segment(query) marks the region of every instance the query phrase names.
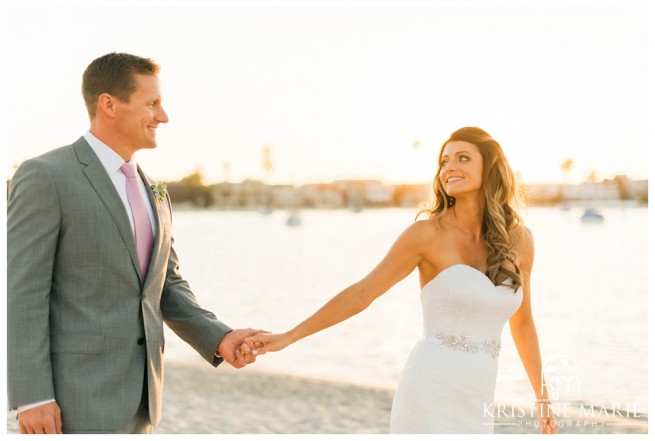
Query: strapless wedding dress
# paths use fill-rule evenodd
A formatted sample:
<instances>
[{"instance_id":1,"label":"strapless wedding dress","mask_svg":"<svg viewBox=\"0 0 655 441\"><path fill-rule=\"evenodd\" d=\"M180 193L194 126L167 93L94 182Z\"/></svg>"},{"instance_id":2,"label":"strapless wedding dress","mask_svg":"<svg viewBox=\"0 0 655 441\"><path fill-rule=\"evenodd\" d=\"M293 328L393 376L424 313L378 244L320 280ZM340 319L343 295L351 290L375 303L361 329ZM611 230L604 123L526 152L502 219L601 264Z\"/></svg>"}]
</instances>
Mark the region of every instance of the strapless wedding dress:
<instances>
[{"instance_id":1,"label":"strapless wedding dress","mask_svg":"<svg viewBox=\"0 0 655 441\"><path fill-rule=\"evenodd\" d=\"M520 306L522 299L522 289L515 293L511 287L503 285L495 286L486 275L473 267L461 264L456 264L445 269L423 287L421 293L424 327L424 333L411 352L400 379L393 402L390 425L390 433L493 433L493 407L501 333L507 320Z\"/></svg>"}]
</instances>

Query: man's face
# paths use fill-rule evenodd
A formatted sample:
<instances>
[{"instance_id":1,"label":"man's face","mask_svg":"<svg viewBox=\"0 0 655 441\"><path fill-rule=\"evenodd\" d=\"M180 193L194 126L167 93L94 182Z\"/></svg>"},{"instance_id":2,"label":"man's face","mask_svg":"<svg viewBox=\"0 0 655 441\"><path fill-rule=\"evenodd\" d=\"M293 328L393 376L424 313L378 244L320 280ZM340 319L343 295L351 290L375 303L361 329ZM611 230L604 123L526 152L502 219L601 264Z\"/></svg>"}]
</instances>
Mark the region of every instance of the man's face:
<instances>
[{"instance_id":1,"label":"man's face","mask_svg":"<svg viewBox=\"0 0 655 441\"><path fill-rule=\"evenodd\" d=\"M155 148L157 144L156 139L156 131L159 124L168 122L168 117L162 106L158 77L154 75L145 75L135 74L137 88L130 97L128 103L117 101L116 106L116 112L115 131L122 144L136 151L143 148Z\"/></svg>"}]
</instances>

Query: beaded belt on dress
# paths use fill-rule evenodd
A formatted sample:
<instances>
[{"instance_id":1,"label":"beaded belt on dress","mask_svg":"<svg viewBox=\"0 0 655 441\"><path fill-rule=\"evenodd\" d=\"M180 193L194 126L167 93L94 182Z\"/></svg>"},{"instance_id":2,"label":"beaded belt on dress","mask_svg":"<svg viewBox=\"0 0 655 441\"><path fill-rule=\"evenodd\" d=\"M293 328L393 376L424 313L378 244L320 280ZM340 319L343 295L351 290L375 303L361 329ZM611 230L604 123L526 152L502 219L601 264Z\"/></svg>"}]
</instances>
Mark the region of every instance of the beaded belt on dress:
<instances>
[{"instance_id":1,"label":"beaded belt on dress","mask_svg":"<svg viewBox=\"0 0 655 441\"><path fill-rule=\"evenodd\" d=\"M463 333L458 336L454 335L450 335L438 329L434 334L441 343L441 347L448 348L465 352L485 352L491 354L493 358L498 357L501 346L500 342L496 340L471 341L469 336Z\"/></svg>"}]
</instances>

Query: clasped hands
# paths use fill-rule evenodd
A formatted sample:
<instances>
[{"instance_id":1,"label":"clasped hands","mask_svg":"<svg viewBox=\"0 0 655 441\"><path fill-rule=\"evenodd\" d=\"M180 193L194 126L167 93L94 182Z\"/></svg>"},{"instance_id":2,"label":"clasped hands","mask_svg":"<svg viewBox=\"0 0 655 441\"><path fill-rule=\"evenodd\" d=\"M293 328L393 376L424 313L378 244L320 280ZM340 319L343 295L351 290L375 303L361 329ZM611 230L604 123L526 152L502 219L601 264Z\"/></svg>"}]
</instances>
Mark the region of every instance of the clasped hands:
<instances>
[{"instance_id":1,"label":"clasped hands","mask_svg":"<svg viewBox=\"0 0 655 441\"><path fill-rule=\"evenodd\" d=\"M268 352L273 352L281 350L291 342L286 334L273 334L267 331L248 328L242 329L234 330L225 335L218 347L218 352L229 364L238 369L255 362L258 355L262 355Z\"/></svg>"}]
</instances>

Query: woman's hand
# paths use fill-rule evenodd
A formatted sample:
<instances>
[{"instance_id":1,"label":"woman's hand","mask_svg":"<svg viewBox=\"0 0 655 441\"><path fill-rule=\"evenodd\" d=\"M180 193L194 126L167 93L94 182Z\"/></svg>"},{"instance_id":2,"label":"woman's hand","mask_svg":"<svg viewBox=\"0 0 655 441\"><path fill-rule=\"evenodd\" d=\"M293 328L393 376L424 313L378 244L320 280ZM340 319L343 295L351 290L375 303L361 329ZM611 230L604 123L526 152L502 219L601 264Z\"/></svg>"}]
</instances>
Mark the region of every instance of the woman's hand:
<instances>
[{"instance_id":1,"label":"woman's hand","mask_svg":"<svg viewBox=\"0 0 655 441\"><path fill-rule=\"evenodd\" d=\"M257 347L261 348L259 353L274 352L278 351L283 349L292 343L291 339L288 333L281 333L277 334L271 333L261 333L251 337Z\"/></svg>"},{"instance_id":2,"label":"woman's hand","mask_svg":"<svg viewBox=\"0 0 655 441\"><path fill-rule=\"evenodd\" d=\"M553 411L548 403L537 403L537 412L538 420L542 435L543 434L556 434L558 429L558 424L557 420Z\"/></svg>"},{"instance_id":3,"label":"woman's hand","mask_svg":"<svg viewBox=\"0 0 655 441\"><path fill-rule=\"evenodd\" d=\"M282 350L291 343L291 339L287 333L274 334L272 333L260 333L244 340L244 342L239 349L248 363L258 355L262 355L268 352L274 352Z\"/></svg>"}]
</instances>

